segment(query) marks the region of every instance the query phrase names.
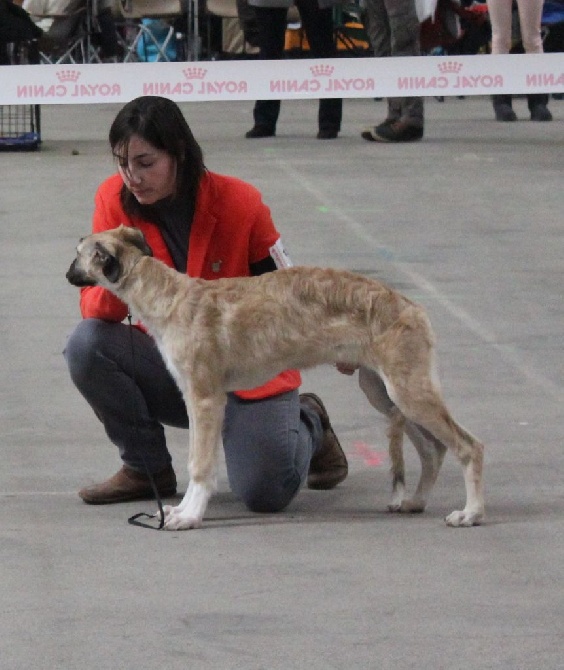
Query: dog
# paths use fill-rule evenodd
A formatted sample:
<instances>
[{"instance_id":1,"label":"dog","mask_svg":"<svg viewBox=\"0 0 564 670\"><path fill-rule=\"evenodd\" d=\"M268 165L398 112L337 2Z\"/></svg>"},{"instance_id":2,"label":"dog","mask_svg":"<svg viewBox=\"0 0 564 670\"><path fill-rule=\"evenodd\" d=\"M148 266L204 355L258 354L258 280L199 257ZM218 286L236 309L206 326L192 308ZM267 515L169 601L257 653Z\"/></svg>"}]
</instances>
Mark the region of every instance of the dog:
<instances>
[{"instance_id":1,"label":"dog","mask_svg":"<svg viewBox=\"0 0 564 670\"><path fill-rule=\"evenodd\" d=\"M484 516L483 481L483 445L453 419L442 398L435 366L434 335L425 309L379 281L342 270L301 267L285 268L256 277L222 278L213 281L187 277L154 258L141 230L124 226L80 239L76 256L65 277L77 287L100 285L124 301L153 337L186 402L189 420L189 486L179 506L164 506L164 528L171 530L200 528L211 495L215 492L226 392L257 387L285 369L304 369L328 363L359 369L359 384L371 404L388 417L393 490L390 511L423 512L448 447L462 464L466 491L465 507L446 516L447 526L466 527L480 524ZM411 437L421 461L421 475L414 497L406 499L403 453L403 431Z\"/></svg>"}]
</instances>

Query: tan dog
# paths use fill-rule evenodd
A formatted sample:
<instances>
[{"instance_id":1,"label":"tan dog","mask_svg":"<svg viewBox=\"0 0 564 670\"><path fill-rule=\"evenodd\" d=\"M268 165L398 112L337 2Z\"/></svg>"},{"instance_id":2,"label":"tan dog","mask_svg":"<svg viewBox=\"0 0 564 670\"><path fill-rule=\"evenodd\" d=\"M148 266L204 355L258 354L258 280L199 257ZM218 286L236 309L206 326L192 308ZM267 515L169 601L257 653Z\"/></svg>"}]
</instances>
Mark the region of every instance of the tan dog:
<instances>
[{"instance_id":1,"label":"tan dog","mask_svg":"<svg viewBox=\"0 0 564 670\"><path fill-rule=\"evenodd\" d=\"M189 278L155 259L140 230L122 226L113 230L88 236L79 242L77 256L66 275L70 283L77 286L100 285L123 300L148 329L183 394L189 415L189 489L177 507L165 506L165 528L175 530L199 527L215 486L226 392L258 386L285 369L304 369L323 364L342 364L360 368L359 383L372 405L390 418L390 450L394 488L391 511L423 511L448 446L463 464L467 503L462 511L454 511L445 519L449 526L470 526L480 524L484 514L482 482L483 445L453 420L443 401L435 373L433 332L423 308L381 283L346 271L300 267L290 268L250 278L226 278L213 281ZM425 433L425 440L414 440L421 460L422 472L414 499L405 500L402 438L404 428Z\"/></svg>"}]
</instances>

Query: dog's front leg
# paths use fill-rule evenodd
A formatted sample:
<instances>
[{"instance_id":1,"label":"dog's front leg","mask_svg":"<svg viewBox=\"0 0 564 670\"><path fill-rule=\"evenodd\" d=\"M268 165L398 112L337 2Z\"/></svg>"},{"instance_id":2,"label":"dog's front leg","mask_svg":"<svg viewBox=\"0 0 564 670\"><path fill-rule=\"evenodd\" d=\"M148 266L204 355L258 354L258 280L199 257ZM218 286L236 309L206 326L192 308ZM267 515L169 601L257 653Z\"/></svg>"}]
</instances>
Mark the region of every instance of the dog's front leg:
<instances>
[{"instance_id":1,"label":"dog's front leg","mask_svg":"<svg viewBox=\"0 0 564 670\"><path fill-rule=\"evenodd\" d=\"M168 530L186 530L200 527L210 498L216 489L217 467L226 399L223 393L208 397L199 397L192 391L186 399L188 408L190 431L188 468L190 480L185 496L179 505L175 507L168 506L164 507L165 519L164 528Z\"/></svg>"}]
</instances>

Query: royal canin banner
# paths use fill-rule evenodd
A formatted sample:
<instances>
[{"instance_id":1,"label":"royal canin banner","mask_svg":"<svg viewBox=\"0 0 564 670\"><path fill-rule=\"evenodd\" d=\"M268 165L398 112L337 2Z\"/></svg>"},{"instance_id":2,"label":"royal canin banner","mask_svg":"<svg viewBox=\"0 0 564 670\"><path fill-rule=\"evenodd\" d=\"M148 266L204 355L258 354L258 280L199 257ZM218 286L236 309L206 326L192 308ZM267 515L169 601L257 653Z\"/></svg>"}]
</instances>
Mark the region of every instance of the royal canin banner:
<instances>
[{"instance_id":1,"label":"royal canin banner","mask_svg":"<svg viewBox=\"0 0 564 670\"><path fill-rule=\"evenodd\" d=\"M494 55L433 57L308 59L190 62L106 64L24 65L0 67L0 104L62 104L123 103L142 95L158 95L170 98L178 102L189 101L281 99L352 98L518 94L564 92L564 53L531 55Z\"/></svg>"}]
</instances>

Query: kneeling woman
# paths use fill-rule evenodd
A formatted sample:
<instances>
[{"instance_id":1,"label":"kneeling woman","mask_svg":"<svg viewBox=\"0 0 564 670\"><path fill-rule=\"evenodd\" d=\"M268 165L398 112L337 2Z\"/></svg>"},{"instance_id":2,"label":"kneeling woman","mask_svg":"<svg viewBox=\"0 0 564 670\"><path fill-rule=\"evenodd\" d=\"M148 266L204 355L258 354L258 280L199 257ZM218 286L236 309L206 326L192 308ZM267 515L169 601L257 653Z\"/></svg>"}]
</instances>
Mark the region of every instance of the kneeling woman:
<instances>
[{"instance_id":1,"label":"kneeling woman","mask_svg":"<svg viewBox=\"0 0 564 670\"><path fill-rule=\"evenodd\" d=\"M145 95L130 102L119 111L110 129L109 141L119 172L103 182L96 193L92 232L116 228L122 223L140 228L156 257L182 273L211 280L223 277L248 276L276 270L289 262L269 211L256 188L238 179L206 170L202 152L177 104L165 98ZM83 318L68 339L65 355L73 382L100 419L110 440L117 446L124 465L109 480L79 490L80 497L88 504L107 504L152 497L149 470L162 497L175 495L177 484L163 425L189 428L186 406L152 339L138 326L123 324L128 307L100 286L81 289L80 306ZM259 388L229 394L223 431L223 441L229 482L234 493L254 512L279 512L289 504L305 481L313 489L331 489L347 477L347 462L320 398L313 394L298 395L300 372L288 369Z\"/></svg>"}]
</instances>

